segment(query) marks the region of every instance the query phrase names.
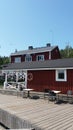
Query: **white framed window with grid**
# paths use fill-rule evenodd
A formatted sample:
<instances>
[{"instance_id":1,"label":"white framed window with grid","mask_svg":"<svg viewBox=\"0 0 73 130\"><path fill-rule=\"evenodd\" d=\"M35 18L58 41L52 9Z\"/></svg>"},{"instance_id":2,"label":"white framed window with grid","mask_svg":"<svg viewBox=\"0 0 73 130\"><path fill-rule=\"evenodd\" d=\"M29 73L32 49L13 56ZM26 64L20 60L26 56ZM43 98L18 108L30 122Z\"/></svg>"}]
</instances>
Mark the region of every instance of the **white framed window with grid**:
<instances>
[{"instance_id":1,"label":"white framed window with grid","mask_svg":"<svg viewBox=\"0 0 73 130\"><path fill-rule=\"evenodd\" d=\"M67 70L65 69L57 69L56 72L56 81L67 81Z\"/></svg>"},{"instance_id":2,"label":"white framed window with grid","mask_svg":"<svg viewBox=\"0 0 73 130\"><path fill-rule=\"evenodd\" d=\"M21 57L15 57L15 63L20 63L21 61Z\"/></svg>"},{"instance_id":3,"label":"white framed window with grid","mask_svg":"<svg viewBox=\"0 0 73 130\"><path fill-rule=\"evenodd\" d=\"M28 54L25 56L25 61L32 61L32 56Z\"/></svg>"},{"instance_id":4,"label":"white framed window with grid","mask_svg":"<svg viewBox=\"0 0 73 130\"><path fill-rule=\"evenodd\" d=\"M37 55L36 60L39 61L44 61L44 55Z\"/></svg>"}]
</instances>

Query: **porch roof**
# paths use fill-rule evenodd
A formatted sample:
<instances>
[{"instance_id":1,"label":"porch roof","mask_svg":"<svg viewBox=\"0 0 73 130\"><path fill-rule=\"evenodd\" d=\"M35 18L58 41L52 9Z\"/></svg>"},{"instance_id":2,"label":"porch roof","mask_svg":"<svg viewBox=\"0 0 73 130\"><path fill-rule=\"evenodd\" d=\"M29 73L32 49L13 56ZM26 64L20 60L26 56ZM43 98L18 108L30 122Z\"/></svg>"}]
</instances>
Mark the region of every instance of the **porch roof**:
<instances>
[{"instance_id":1,"label":"porch roof","mask_svg":"<svg viewBox=\"0 0 73 130\"><path fill-rule=\"evenodd\" d=\"M67 58L65 59L59 59L53 60L39 61L26 62L16 63L9 63L7 66L3 67L3 70L7 70L20 69L28 69L26 70L35 69L46 69L44 68L49 69L62 68L73 68L73 58Z\"/></svg>"}]
</instances>

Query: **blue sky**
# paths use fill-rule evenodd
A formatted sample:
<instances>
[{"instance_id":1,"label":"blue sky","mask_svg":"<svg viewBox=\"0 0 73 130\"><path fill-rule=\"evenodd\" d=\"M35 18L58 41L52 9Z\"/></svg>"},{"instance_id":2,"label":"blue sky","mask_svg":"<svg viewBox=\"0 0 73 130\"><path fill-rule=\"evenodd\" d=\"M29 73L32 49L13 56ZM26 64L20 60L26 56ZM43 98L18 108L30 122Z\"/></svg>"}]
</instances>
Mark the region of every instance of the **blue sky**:
<instances>
[{"instance_id":1,"label":"blue sky","mask_svg":"<svg viewBox=\"0 0 73 130\"><path fill-rule=\"evenodd\" d=\"M0 0L0 56L8 56L17 49L18 51L28 49L28 45L29 46L37 47L46 46L47 43L51 43L51 45L59 45L57 46L61 49L65 48L68 43L72 48L73 46L73 0Z\"/></svg>"}]
</instances>

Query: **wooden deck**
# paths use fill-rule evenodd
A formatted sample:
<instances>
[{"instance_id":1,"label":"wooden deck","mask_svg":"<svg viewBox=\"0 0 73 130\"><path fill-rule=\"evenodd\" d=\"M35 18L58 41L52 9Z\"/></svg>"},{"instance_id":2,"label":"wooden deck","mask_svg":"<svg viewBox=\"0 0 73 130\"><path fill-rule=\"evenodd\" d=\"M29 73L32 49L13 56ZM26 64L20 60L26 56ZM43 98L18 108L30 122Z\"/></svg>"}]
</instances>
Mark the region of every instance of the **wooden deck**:
<instances>
[{"instance_id":1,"label":"wooden deck","mask_svg":"<svg viewBox=\"0 0 73 130\"><path fill-rule=\"evenodd\" d=\"M35 130L73 130L73 105L68 103L66 105L65 103L59 104L54 104L54 102L49 102L48 104L48 100L40 99L35 100L33 99L25 98L14 96L0 94L0 122L5 124L6 125L10 128L12 129L19 128L25 128L30 129L35 128Z\"/></svg>"}]
</instances>

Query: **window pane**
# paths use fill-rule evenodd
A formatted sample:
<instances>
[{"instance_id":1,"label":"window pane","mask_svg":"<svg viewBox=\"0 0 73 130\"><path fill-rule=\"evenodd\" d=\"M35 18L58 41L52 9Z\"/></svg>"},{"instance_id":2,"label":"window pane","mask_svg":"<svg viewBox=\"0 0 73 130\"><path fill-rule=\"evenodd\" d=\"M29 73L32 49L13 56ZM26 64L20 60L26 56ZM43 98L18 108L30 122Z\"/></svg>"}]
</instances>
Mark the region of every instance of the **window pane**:
<instances>
[{"instance_id":1,"label":"window pane","mask_svg":"<svg viewBox=\"0 0 73 130\"><path fill-rule=\"evenodd\" d=\"M67 81L67 74L66 70L62 70L60 69L61 70L56 70L56 81Z\"/></svg>"},{"instance_id":2,"label":"window pane","mask_svg":"<svg viewBox=\"0 0 73 130\"><path fill-rule=\"evenodd\" d=\"M44 59L44 55L38 55L37 58L38 61L43 61Z\"/></svg>"},{"instance_id":3,"label":"window pane","mask_svg":"<svg viewBox=\"0 0 73 130\"><path fill-rule=\"evenodd\" d=\"M15 59L15 63L17 63L21 62L21 57L16 57Z\"/></svg>"},{"instance_id":4,"label":"window pane","mask_svg":"<svg viewBox=\"0 0 73 130\"><path fill-rule=\"evenodd\" d=\"M25 60L26 61L32 61L32 56L30 55L26 55Z\"/></svg>"},{"instance_id":5,"label":"window pane","mask_svg":"<svg viewBox=\"0 0 73 130\"><path fill-rule=\"evenodd\" d=\"M59 73L58 76L59 79L64 79L64 73Z\"/></svg>"}]
</instances>

